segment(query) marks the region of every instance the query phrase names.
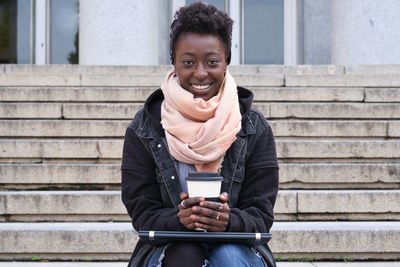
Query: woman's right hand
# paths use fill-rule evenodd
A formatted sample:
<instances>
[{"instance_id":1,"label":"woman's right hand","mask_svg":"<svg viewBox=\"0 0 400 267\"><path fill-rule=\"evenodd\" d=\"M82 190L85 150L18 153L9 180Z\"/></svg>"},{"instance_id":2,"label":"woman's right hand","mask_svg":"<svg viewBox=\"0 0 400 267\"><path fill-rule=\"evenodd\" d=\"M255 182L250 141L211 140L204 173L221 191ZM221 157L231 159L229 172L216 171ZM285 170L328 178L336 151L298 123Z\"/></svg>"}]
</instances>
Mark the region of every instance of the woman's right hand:
<instances>
[{"instance_id":1,"label":"woman's right hand","mask_svg":"<svg viewBox=\"0 0 400 267\"><path fill-rule=\"evenodd\" d=\"M187 193L183 192L180 195L181 200L182 200L181 204L179 204L178 208L179 210L177 215L182 225L183 224L188 230L191 230L195 229L195 223L194 218L190 216L194 214L192 207L194 206L198 206L201 201L205 201L204 197L199 197L189 198Z\"/></svg>"}]
</instances>

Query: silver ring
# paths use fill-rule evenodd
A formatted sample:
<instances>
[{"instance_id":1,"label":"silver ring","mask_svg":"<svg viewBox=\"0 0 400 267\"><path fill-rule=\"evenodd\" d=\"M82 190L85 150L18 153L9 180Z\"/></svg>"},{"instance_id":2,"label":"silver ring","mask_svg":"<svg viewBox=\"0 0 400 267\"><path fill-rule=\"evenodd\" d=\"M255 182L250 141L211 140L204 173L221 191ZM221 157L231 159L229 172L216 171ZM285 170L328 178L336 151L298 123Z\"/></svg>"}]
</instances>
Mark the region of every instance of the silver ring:
<instances>
[{"instance_id":1,"label":"silver ring","mask_svg":"<svg viewBox=\"0 0 400 267\"><path fill-rule=\"evenodd\" d=\"M223 207L221 203L219 203L220 205L218 209L221 210L223 209Z\"/></svg>"},{"instance_id":2,"label":"silver ring","mask_svg":"<svg viewBox=\"0 0 400 267\"><path fill-rule=\"evenodd\" d=\"M218 214L216 218L216 220L220 220L219 219L221 212L218 212Z\"/></svg>"},{"instance_id":3,"label":"silver ring","mask_svg":"<svg viewBox=\"0 0 400 267\"><path fill-rule=\"evenodd\" d=\"M184 200L182 200L180 204L185 210L186 208L183 204Z\"/></svg>"}]
</instances>

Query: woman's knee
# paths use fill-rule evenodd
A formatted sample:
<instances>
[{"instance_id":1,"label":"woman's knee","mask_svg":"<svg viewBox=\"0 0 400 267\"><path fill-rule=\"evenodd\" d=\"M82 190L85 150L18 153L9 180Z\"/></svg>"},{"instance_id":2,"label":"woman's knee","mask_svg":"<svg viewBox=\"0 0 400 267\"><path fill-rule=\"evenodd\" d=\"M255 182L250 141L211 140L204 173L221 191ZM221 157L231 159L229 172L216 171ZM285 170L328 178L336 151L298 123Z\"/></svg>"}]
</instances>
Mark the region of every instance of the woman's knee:
<instances>
[{"instance_id":1,"label":"woman's knee","mask_svg":"<svg viewBox=\"0 0 400 267\"><path fill-rule=\"evenodd\" d=\"M263 262L260 256L255 253L252 249L246 246L242 245L228 244L224 244L214 248L210 256L211 266L264 266Z\"/></svg>"},{"instance_id":2,"label":"woman's knee","mask_svg":"<svg viewBox=\"0 0 400 267\"><path fill-rule=\"evenodd\" d=\"M181 266L203 266L206 256L204 249L201 245L190 243L174 243L167 248L165 252L165 256L163 262L163 266L172 266L176 267Z\"/></svg>"}]
</instances>

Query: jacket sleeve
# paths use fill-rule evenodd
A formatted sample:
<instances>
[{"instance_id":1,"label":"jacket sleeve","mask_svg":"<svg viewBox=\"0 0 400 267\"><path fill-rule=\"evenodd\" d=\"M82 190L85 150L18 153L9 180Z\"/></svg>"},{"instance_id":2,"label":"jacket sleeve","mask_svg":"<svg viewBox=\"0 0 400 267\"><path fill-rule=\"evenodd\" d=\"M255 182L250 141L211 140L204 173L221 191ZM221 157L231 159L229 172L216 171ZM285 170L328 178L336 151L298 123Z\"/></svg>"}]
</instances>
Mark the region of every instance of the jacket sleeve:
<instances>
[{"instance_id":1,"label":"jacket sleeve","mask_svg":"<svg viewBox=\"0 0 400 267\"><path fill-rule=\"evenodd\" d=\"M256 130L256 134L249 136L246 160L244 179L238 199L236 207L231 208L230 217L227 231L238 232L269 232L274 220L273 211L278 190L279 180L279 175L275 144L272 131L268 123L262 115L258 114L257 118L254 122Z\"/></svg>"},{"instance_id":2,"label":"jacket sleeve","mask_svg":"<svg viewBox=\"0 0 400 267\"><path fill-rule=\"evenodd\" d=\"M156 176L156 166L153 158L145 148L143 143L139 139L133 129L128 128L125 135L123 151L123 157L121 169L122 175L122 179L121 183L122 189L122 200L132 220L132 223L135 230L185 230L185 228L179 221L177 216L178 208L171 206L167 206L162 200L158 182Z\"/></svg>"}]
</instances>

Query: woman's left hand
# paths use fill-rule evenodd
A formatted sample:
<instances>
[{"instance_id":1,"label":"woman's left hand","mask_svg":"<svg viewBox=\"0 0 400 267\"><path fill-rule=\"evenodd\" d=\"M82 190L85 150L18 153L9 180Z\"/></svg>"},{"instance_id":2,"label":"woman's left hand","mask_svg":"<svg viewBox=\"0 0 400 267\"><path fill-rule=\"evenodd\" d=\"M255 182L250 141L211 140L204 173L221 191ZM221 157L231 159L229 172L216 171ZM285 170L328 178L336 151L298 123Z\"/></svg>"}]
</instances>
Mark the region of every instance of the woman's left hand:
<instances>
[{"instance_id":1,"label":"woman's left hand","mask_svg":"<svg viewBox=\"0 0 400 267\"><path fill-rule=\"evenodd\" d=\"M200 206L192 207L195 214L191 215L192 218L195 222L195 227L203 229L212 232L222 232L226 230L229 220L230 208L228 204L228 194L224 192L219 195L220 202L204 201L200 202Z\"/></svg>"}]
</instances>

